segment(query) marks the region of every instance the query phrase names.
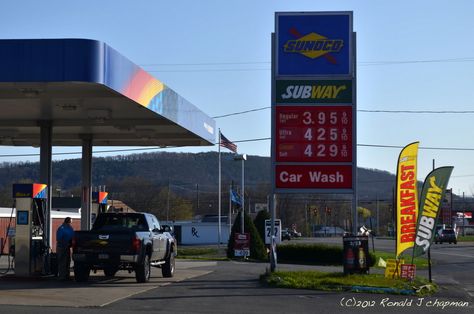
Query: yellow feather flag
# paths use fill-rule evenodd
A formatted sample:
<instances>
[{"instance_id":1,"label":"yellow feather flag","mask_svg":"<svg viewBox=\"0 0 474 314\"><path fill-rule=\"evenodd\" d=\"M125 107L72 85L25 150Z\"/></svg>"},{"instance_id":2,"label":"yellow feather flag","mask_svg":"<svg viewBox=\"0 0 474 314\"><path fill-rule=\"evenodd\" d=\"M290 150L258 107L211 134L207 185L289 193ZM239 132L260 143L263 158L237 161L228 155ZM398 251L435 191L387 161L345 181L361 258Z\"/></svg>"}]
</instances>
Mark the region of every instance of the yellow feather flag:
<instances>
[{"instance_id":1,"label":"yellow feather flag","mask_svg":"<svg viewBox=\"0 0 474 314\"><path fill-rule=\"evenodd\" d=\"M397 225L396 254L397 258L406 250L414 246L418 216L418 199L417 176L417 159L419 142L414 142L404 147L401 152L399 157L397 169L396 204L396 221Z\"/></svg>"}]
</instances>

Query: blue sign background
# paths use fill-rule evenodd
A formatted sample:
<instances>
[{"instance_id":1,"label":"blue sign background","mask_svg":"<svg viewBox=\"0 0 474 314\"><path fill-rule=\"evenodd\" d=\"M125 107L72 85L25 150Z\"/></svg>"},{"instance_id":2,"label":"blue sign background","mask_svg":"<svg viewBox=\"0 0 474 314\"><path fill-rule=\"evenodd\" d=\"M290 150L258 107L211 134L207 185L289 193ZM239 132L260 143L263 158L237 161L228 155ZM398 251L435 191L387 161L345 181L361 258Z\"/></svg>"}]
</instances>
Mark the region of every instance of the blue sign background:
<instances>
[{"instance_id":1,"label":"blue sign background","mask_svg":"<svg viewBox=\"0 0 474 314\"><path fill-rule=\"evenodd\" d=\"M350 45L352 33L352 22L350 14L329 14L325 15L317 14L311 15L307 14L299 15L277 15L277 71L276 75L291 75L296 76L303 75L346 75L351 74L350 59ZM328 53L336 60L335 64L331 63L327 57L323 56L313 59L306 56L300 53L290 52L284 52L284 45L289 40L295 40L311 33L316 33L325 37L331 40L340 39L344 41L344 46L337 52ZM295 36L295 32L290 32L291 28L295 30L302 36L299 37Z\"/></svg>"}]
</instances>

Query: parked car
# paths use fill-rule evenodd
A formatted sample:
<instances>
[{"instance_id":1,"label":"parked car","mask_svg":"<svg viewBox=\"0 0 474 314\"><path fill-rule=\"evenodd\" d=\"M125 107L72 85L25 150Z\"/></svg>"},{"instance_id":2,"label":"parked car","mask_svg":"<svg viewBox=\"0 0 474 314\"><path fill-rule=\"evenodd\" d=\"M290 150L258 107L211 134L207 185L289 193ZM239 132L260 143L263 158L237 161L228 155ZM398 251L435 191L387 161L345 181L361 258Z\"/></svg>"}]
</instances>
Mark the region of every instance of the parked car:
<instances>
[{"instance_id":1,"label":"parked car","mask_svg":"<svg viewBox=\"0 0 474 314\"><path fill-rule=\"evenodd\" d=\"M295 231L297 230L290 230L289 232L291 237L296 238L302 237L302 233L300 232Z\"/></svg>"},{"instance_id":2,"label":"parked car","mask_svg":"<svg viewBox=\"0 0 474 314\"><path fill-rule=\"evenodd\" d=\"M104 213L98 215L90 231L76 231L73 240L73 247L74 273L76 281L82 282L87 281L91 270L103 270L106 276L113 277L118 270L126 270L135 272L137 282L147 282L150 278L151 266L162 268L162 277L173 277L175 269L175 257L177 253L177 246L175 238L170 232L169 226L163 227L154 215L147 213Z\"/></svg>"},{"instance_id":3,"label":"parked car","mask_svg":"<svg viewBox=\"0 0 474 314\"><path fill-rule=\"evenodd\" d=\"M283 229L281 233L281 235L282 241L287 240L291 240L291 235L288 229Z\"/></svg>"},{"instance_id":4,"label":"parked car","mask_svg":"<svg viewBox=\"0 0 474 314\"><path fill-rule=\"evenodd\" d=\"M457 244L457 239L455 231L452 229L448 229L448 228L440 231L435 234L435 244L440 243L447 242L450 244L452 243Z\"/></svg>"}]
</instances>

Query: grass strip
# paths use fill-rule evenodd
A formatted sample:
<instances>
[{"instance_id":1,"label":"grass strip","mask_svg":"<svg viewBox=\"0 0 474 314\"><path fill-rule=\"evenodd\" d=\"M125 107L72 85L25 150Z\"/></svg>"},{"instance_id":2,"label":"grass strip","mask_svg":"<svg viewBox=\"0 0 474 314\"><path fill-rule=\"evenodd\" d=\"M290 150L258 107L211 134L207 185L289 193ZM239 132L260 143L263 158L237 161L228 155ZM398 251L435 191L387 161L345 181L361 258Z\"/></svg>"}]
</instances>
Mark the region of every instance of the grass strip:
<instances>
[{"instance_id":1,"label":"grass strip","mask_svg":"<svg viewBox=\"0 0 474 314\"><path fill-rule=\"evenodd\" d=\"M180 247L178 250L178 254L175 258L182 259L207 260L217 260L221 261L228 260L225 254L220 251L216 248L208 247Z\"/></svg>"},{"instance_id":2,"label":"grass strip","mask_svg":"<svg viewBox=\"0 0 474 314\"><path fill-rule=\"evenodd\" d=\"M381 258L386 261L389 259L395 259L395 255L393 252L377 251L375 252L376 260L374 267L380 268L384 268L379 266L378 265L379 258ZM428 259L425 257L417 257L415 258L414 259L413 264L415 264L417 269L427 269L428 267ZM405 260L405 264L411 264L411 255L406 255L408 256L400 256L402 257L400 258ZM432 264L434 264L433 262L432 260Z\"/></svg>"},{"instance_id":3,"label":"grass strip","mask_svg":"<svg viewBox=\"0 0 474 314\"><path fill-rule=\"evenodd\" d=\"M465 236L459 235L457 239L458 242L474 242L474 235Z\"/></svg>"},{"instance_id":4,"label":"grass strip","mask_svg":"<svg viewBox=\"0 0 474 314\"><path fill-rule=\"evenodd\" d=\"M271 286L282 288L304 289L330 291L348 291L376 293L404 294L408 291L413 291L413 293L419 296L429 295L437 291L437 285L429 282L423 278L418 277L412 282L402 279L398 279L386 278L382 275L376 274L362 275L356 274L350 275L346 275L342 273L331 273L315 271L279 271L277 272L261 275L260 280ZM427 288L421 289L417 292L414 287L418 288L424 286ZM429 289L427 285L432 285Z\"/></svg>"}]
</instances>

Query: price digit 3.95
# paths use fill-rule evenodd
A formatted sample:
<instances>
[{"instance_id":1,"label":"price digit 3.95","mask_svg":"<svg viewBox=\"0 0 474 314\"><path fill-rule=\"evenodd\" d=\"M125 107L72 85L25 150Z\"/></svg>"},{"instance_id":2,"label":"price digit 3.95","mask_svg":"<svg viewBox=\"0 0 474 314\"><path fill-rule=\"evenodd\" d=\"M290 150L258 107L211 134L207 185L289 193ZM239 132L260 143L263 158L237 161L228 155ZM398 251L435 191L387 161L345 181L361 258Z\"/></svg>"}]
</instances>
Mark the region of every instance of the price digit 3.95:
<instances>
[{"instance_id":1,"label":"price digit 3.95","mask_svg":"<svg viewBox=\"0 0 474 314\"><path fill-rule=\"evenodd\" d=\"M307 111L306 110L303 114L304 120L303 118L303 123L306 125L310 125L314 122L313 121L311 117L311 112Z\"/></svg>"}]
</instances>

